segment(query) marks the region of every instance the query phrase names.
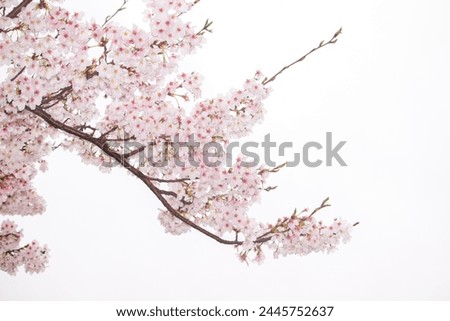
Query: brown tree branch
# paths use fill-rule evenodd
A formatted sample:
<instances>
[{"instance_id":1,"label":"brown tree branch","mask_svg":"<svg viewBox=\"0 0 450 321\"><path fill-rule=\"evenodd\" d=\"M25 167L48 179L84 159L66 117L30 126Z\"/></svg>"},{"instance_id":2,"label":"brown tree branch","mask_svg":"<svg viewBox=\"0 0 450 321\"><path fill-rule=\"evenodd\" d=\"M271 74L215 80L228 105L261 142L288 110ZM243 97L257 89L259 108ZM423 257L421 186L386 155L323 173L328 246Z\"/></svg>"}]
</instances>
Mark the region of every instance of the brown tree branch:
<instances>
[{"instance_id":1,"label":"brown tree branch","mask_svg":"<svg viewBox=\"0 0 450 321\"><path fill-rule=\"evenodd\" d=\"M161 190L161 189L159 190L161 194L171 196L176 198L178 195L178 194L172 191Z\"/></svg>"},{"instance_id":2,"label":"brown tree branch","mask_svg":"<svg viewBox=\"0 0 450 321\"><path fill-rule=\"evenodd\" d=\"M330 44L334 44L338 41L338 37L342 32L342 28L340 28L333 36L331 39L326 42L322 41L319 45L311 50L306 54L300 58L288 65L284 67L270 78L265 78L262 84L265 85L275 80L281 73L307 58L310 55L316 51Z\"/></svg>"},{"instance_id":3,"label":"brown tree branch","mask_svg":"<svg viewBox=\"0 0 450 321\"><path fill-rule=\"evenodd\" d=\"M118 126L113 126L111 129L101 135L102 138L107 139L107 136L114 132L118 129Z\"/></svg>"},{"instance_id":4,"label":"brown tree branch","mask_svg":"<svg viewBox=\"0 0 450 321\"><path fill-rule=\"evenodd\" d=\"M162 204L173 216L194 229L222 244L238 246L244 244L236 238L233 240L229 240L222 238L202 227L194 223L175 209L171 205L163 195L178 197L175 192L161 190L152 183L152 181L163 182L181 182L187 179L180 179L168 180L152 178L149 177L143 173L137 168L133 167L122 155L111 150L104 143L104 139L100 138L96 138L77 129L55 119L43 109L38 106L34 111L27 107L26 109L43 120L49 125L66 133L91 143L99 148L107 155L111 157L121 164L125 169L129 171L146 185ZM260 244L270 241L276 232L272 229L258 237L254 242ZM328 206L328 198L322 202L321 206L315 209L310 216L311 216L321 209ZM358 225L360 223L355 223L354 226ZM185 204L189 204L189 202L184 202Z\"/></svg>"},{"instance_id":5,"label":"brown tree branch","mask_svg":"<svg viewBox=\"0 0 450 321\"><path fill-rule=\"evenodd\" d=\"M326 202L330 201L328 196L321 204L319 207L315 208L309 216L310 217L311 217L316 213L322 209L326 207L332 206Z\"/></svg>"},{"instance_id":6,"label":"brown tree branch","mask_svg":"<svg viewBox=\"0 0 450 321\"><path fill-rule=\"evenodd\" d=\"M213 23L212 21L209 21L209 19L207 19L204 25L200 31L198 31L196 35L200 36L205 34L205 32L207 32L212 33L212 29L210 28Z\"/></svg>"},{"instance_id":7,"label":"brown tree branch","mask_svg":"<svg viewBox=\"0 0 450 321\"><path fill-rule=\"evenodd\" d=\"M22 9L29 5L32 1L33 0L24 0L14 8L13 9L13 10L6 15L6 17L11 18L16 18L20 13Z\"/></svg>"},{"instance_id":8,"label":"brown tree branch","mask_svg":"<svg viewBox=\"0 0 450 321\"><path fill-rule=\"evenodd\" d=\"M21 237L17 234L13 233L7 233L9 234L1 235L0 236L0 240L3 239L5 239L11 237L17 240Z\"/></svg>"},{"instance_id":9,"label":"brown tree branch","mask_svg":"<svg viewBox=\"0 0 450 321\"><path fill-rule=\"evenodd\" d=\"M115 13L106 17L104 22L102 26L101 26L102 28L110 21L120 12L126 9L125 6L127 4L128 0L124 0L123 3L119 9L117 9Z\"/></svg>"},{"instance_id":10,"label":"brown tree branch","mask_svg":"<svg viewBox=\"0 0 450 321\"><path fill-rule=\"evenodd\" d=\"M7 174L9 175L2 176L0 177L0 181L6 180L7 179L11 177L15 177L14 176L13 174Z\"/></svg>"},{"instance_id":11,"label":"brown tree branch","mask_svg":"<svg viewBox=\"0 0 450 321\"><path fill-rule=\"evenodd\" d=\"M66 133L91 143L99 148L107 155L113 158L136 177L144 183L170 213L175 217L196 230L220 243L228 245L241 245L243 242L239 242L227 240L220 237L200 226L196 224L181 214L175 209L171 205L166 199L161 192L152 182L153 179L148 178L147 176L138 169L134 167L121 155L109 149L102 139L93 137L61 122L55 119L43 109L39 107L33 110L27 107L26 110L42 119L49 125Z\"/></svg>"},{"instance_id":12,"label":"brown tree branch","mask_svg":"<svg viewBox=\"0 0 450 321\"><path fill-rule=\"evenodd\" d=\"M131 157L144 151L146 147L144 146L142 146L134 150L129 152L122 155L125 159L127 159Z\"/></svg>"},{"instance_id":13,"label":"brown tree branch","mask_svg":"<svg viewBox=\"0 0 450 321\"><path fill-rule=\"evenodd\" d=\"M10 80L10 81L14 81L25 71L26 67L24 67L26 66L22 67L20 71L11 79Z\"/></svg>"},{"instance_id":14,"label":"brown tree branch","mask_svg":"<svg viewBox=\"0 0 450 321\"><path fill-rule=\"evenodd\" d=\"M56 92L50 94L46 96L42 99L41 106L44 109L51 107L49 106L44 106L54 101L55 101L59 102L65 100L71 92L72 92L73 88L72 86L67 86L63 88L62 88Z\"/></svg>"},{"instance_id":15,"label":"brown tree branch","mask_svg":"<svg viewBox=\"0 0 450 321\"><path fill-rule=\"evenodd\" d=\"M153 178L149 177L148 179L152 181L163 183L179 183L186 182L192 180L189 178L171 179L167 179Z\"/></svg>"},{"instance_id":16,"label":"brown tree branch","mask_svg":"<svg viewBox=\"0 0 450 321\"><path fill-rule=\"evenodd\" d=\"M91 143L101 149L107 155L113 158L136 177L144 183L170 213L175 217L196 230L222 244L238 246L243 244L242 241L224 239L196 224L183 215L168 202L164 195L176 197L178 195L174 192L161 190L153 184L153 181L160 182L181 182L187 179L181 179L167 180L154 178L150 178L138 169L131 165L124 156L110 149L104 142L104 138L96 138L77 129L55 119L43 109L38 106L35 110L31 110L27 106L27 110L42 119L49 125L66 133L74 136ZM270 241L277 232L272 229L258 237L254 242L260 244ZM319 210L329 206L328 198L323 201L321 205L312 212L309 217L313 215ZM354 226L359 225L357 222ZM189 202L184 203L189 205Z\"/></svg>"},{"instance_id":17,"label":"brown tree branch","mask_svg":"<svg viewBox=\"0 0 450 321\"><path fill-rule=\"evenodd\" d=\"M41 105L33 109L27 107L26 110L45 121L50 126L88 142L96 146L106 154L114 159L118 162L127 170L144 183L170 213L175 217L194 229L222 244L238 246L244 243L238 240L238 231L235 240L228 240L220 237L193 222L176 210L171 205L163 195L173 196L174 192L163 191L156 187L153 182L182 182L187 179L181 179L167 180L149 177L133 166L126 159L140 152L141 148L124 155L122 155L110 149L106 143L108 135L117 129L115 128L99 137L94 137L94 135L85 133L81 130L53 118L45 109L50 106L44 106L54 101L59 102L65 100L72 91L72 86L62 88L57 92L49 95L43 99ZM326 44L322 41L319 46L313 49L301 58L286 66L269 79L266 78L263 82L263 86L275 80L280 74L294 65L302 61L312 53L330 44L336 43L338 37L342 30L340 29ZM15 18L20 14L21 10L31 3L33 0L24 0L5 16L9 18ZM257 238L254 242L260 244L271 240L273 235L269 232ZM125 9L125 5L129 0L124 0L122 5L113 15L106 17L103 27L115 16L121 11ZM212 23L208 19L203 28L198 34L200 35L206 32L212 32L209 28ZM95 66L89 66L93 68L86 70L86 78L88 79L96 75ZM29 246L28 245L17 250L13 250L5 253L11 256ZM14 81L26 69L24 68L10 81Z\"/></svg>"}]
</instances>

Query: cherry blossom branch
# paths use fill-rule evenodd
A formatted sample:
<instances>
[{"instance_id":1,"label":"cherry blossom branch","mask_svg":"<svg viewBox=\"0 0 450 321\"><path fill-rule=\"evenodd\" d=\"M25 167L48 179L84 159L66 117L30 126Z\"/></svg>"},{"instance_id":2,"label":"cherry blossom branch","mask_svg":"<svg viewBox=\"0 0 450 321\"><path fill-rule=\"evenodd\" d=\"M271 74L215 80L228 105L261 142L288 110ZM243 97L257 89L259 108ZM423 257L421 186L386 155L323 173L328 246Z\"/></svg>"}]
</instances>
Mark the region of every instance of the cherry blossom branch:
<instances>
[{"instance_id":1,"label":"cherry blossom branch","mask_svg":"<svg viewBox=\"0 0 450 321\"><path fill-rule=\"evenodd\" d=\"M0 240L2 239L6 239L10 237L11 237L17 240L21 238L20 237L18 234L12 233L7 233L9 234L1 235L0 236Z\"/></svg>"},{"instance_id":2,"label":"cherry blossom branch","mask_svg":"<svg viewBox=\"0 0 450 321\"><path fill-rule=\"evenodd\" d=\"M222 244L238 246L244 244L237 237L233 240L224 239L202 227L196 224L186 217L173 207L163 195L177 197L176 193L169 191L162 190L155 186L152 181L163 181L159 179L150 178L143 173L138 169L134 167L121 155L108 148L104 143L104 139L93 137L82 132L57 120L40 108L39 107L34 110L27 108L27 110L39 117L51 126L55 128L89 142L98 147L107 155L113 158L117 161L127 170L144 183L170 213L175 217L194 229ZM289 218L285 219L272 228L268 232L261 235L254 240L254 244L262 244L271 240L276 233L285 233L291 230L287 227L283 227ZM323 201L321 205L312 212L308 218L320 210L331 205L327 204L328 198ZM277 229L282 227L286 228L281 231ZM291 218L297 215L295 211ZM301 220L306 220L307 218L301 218ZM184 202L185 205L190 202ZM354 226L358 224L357 222Z\"/></svg>"},{"instance_id":3,"label":"cherry blossom branch","mask_svg":"<svg viewBox=\"0 0 450 321\"><path fill-rule=\"evenodd\" d=\"M237 237L233 240L225 239L196 224L187 217L180 210L176 210L165 197L178 197L177 193L163 190L157 187L154 182L169 183L184 182L188 179L178 179L168 180L156 178L150 178L137 168L131 165L129 158L143 151L146 147L141 147L124 154L116 151L111 148L108 143L108 135L117 130L116 126L97 137L92 133L86 133L84 129L90 129L95 132L94 128L86 125L76 126L71 126L52 117L46 110L48 103L64 101L73 90L72 86L68 86L62 88L56 92L48 95L43 99L41 105L33 109L26 107L27 110L44 121L50 126L97 146L104 154L114 159L133 175L144 183L168 211L173 216L194 229L220 243L230 245L238 246L244 244ZM300 222L305 221L321 209L328 206L327 199L323 203L311 213L310 216L300 217L296 216L296 211L291 217L280 221L266 232L257 237L253 242L256 244L261 244L270 241L276 234L289 232L290 228L287 225L290 219L294 219ZM315 48L299 59L283 68L269 79L266 78L263 82L263 86L273 81L283 72L304 59L314 52L325 46L336 42L341 30L339 30L327 43L323 41ZM96 66L93 62L93 65L87 67L85 73L87 80L95 75L95 70ZM106 18L105 24L119 12L123 10L128 0L124 0L122 7L117 10L115 14ZM200 32L210 31L211 22L207 20L203 28ZM275 172L281 169L285 164L281 165L268 171ZM186 200L184 204L190 204Z\"/></svg>"},{"instance_id":4,"label":"cherry blossom branch","mask_svg":"<svg viewBox=\"0 0 450 321\"><path fill-rule=\"evenodd\" d=\"M286 70L290 68L298 63L303 61L304 60L310 55L316 51L330 44L334 44L338 41L338 37L342 32L342 28L340 28L333 36L331 39L326 42L322 41L320 43L318 46L312 49L306 54L300 58L288 65L284 67L270 78L265 78L262 84L265 85L273 81L282 73Z\"/></svg>"},{"instance_id":5,"label":"cherry blossom branch","mask_svg":"<svg viewBox=\"0 0 450 321\"><path fill-rule=\"evenodd\" d=\"M117 126L113 126L113 127L102 135L103 136L105 137L110 134L119 129L119 127Z\"/></svg>"},{"instance_id":6,"label":"cherry blossom branch","mask_svg":"<svg viewBox=\"0 0 450 321\"><path fill-rule=\"evenodd\" d=\"M86 130L90 130L91 131L91 135L94 135L96 131L98 131L97 129L89 125L85 124L84 125L80 125L75 127L77 129L82 131Z\"/></svg>"},{"instance_id":7,"label":"cherry blossom branch","mask_svg":"<svg viewBox=\"0 0 450 321\"><path fill-rule=\"evenodd\" d=\"M7 174L9 175L2 176L0 177L0 181L6 180L7 179L11 177L15 177L14 176L13 174Z\"/></svg>"},{"instance_id":8,"label":"cherry blossom branch","mask_svg":"<svg viewBox=\"0 0 450 321\"><path fill-rule=\"evenodd\" d=\"M66 87L62 88L58 91L54 93L48 95L42 99L41 105L42 109L46 109L51 107L55 105L56 104L45 106L46 105L54 101L57 103L66 99L73 89L71 85Z\"/></svg>"},{"instance_id":9,"label":"cherry blossom branch","mask_svg":"<svg viewBox=\"0 0 450 321\"><path fill-rule=\"evenodd\" d=\"M42 119L51 126L81 139L89 142L96 146L106 154L114 159L144 183L171 214L189 226L220 243L230 245L240 246L244 243L241 241L224 239L196 224L183 215L170 204L163 195L177 197L177 193L162 190L155 186L153 182L169 183L182 182L187 179L180 179L168 180L149 177L129 163L127 159L143 151L146 147L142 147L125 154L120 154L109 148L107 136L118 128L114 128L96 138L92 134L88 134L74 127L69 126L55 119L45 111L43 105L34 110L26 109ZM281 221L273 228L256 238L254 242L260 244L270 241L275 234L288 232L290 229L284 226L287 221ZM321 42L319 46L313 49L307 54L295 62L285 67L271 78L263 82L264 85L275 80L277 76L290 67L306 58L310 54L328 44L335 43L341 31L340 29L327 43ZM72 86L68 86L45 98L42 103L47 103L54 100L64 100L72 90ZM319 207L313 210L309 217L302 219L305 220L311 217L318 211L329 206L327 197ZM263 171L276 172L286 165L282 164L272 169L260 171L260 175ZM277 228L285 227L281 231Z\"/></svg>"},{"instance_id":10,"label":"cherry blossom branch","mask_svg":"<svg viewBox=\"0 0 450 321\"><path fill-rule=\"evenodd\" d=\"M321 204L319 207L315 208L309 216L310 217L311 217L316 213L322 209L327 207L332 206L326 202L330 201L328 196Z\"/></svg>"},{"instance_id":11,"label":"cherry blossom branch","mask_svg":"<svg viewBox=\"0 0 450 321\"><path fill-rule=\"evenodd\" d=\"M22 67L20 71L12 78L11 77L10 81L14 81L25 71L26 67L25 65L24 67Z\"/></svg>"},{"instance_id":12,"label":"cherry blossom branch","mask_svg":"<svg viewBox=\"0 0 450 321\"><path fill-rule=\"evenodd\" d=\"M43 109L38 106L35 110L27 109L30 112L44 120L48 124L53 127L67 133L89 142L98 147L107 155L113 158L122 165L125 169L129 171L136 177L142 181L153 193L162 204L172 215L191 227L196 230L222 244L239 246L243 244L243 241L230 240L224 239L196 224L184 216L171 205L163 195L169 195L170 192L163 191L154 185L151 181L156 181L160 179L150 178L133 166L121 155L108 148L103 139L93 137L61 122L55 119ZM254 243L263 243L269 241L272 237L268 237L264 238L258 238ZM174 196L171 193L170 196Z\"/></svg>"},{"instance_id":13,"label":"cherry blossom branch","mask_svg":"<svg viewBox=\"0 0 450 321\"><path fill-rule=\"evenodd\" d=\"M5 29L1 29L0 27L0 33L8 33L14 31L21 30L22 27L23 29L23 24L20 24L16 26L11 28Z\"/></svg>"},{"instance_id":14,"label":"cherry blossom branch","mask_svg":"<svg viewBox=\"0 0 450 321\"><path fill-rule=\"evenodd\" d=\"M25 250L31 246L28 244L20 248L12 250L9 250L3 253L1 254L5 256L7 255L14 256ZM41 250L40 252L41 254L45 254L46 252L45 250Z\"/></svg>"},{"instance_id":15,"label":"cherry blossom branch","mask_svg":"<svg viewBox=\"0 0 450 321\"><path fill-rule=\"evenodd\" d=\"M33 0L24 0L14 8L13 9L13 10L6 15L6 17L11 18L16 18L20 13L22 9L29 5L32 1Z\"/></svg>"},{"instance_id":16,"label":"cherry blossom branch","mask_svg":"<svg viewBox=\"0 0 450 321\"><path fill-rule=\"evenodd\" d=\"M122 166L145 184L168 211L173 216L194 229L222 244L237 246L243 245L243 242L238 240L238 231L234 240L227 240L194 223L187 217L182 214L179 210L174 209L165 196L177 197L178 196L175 192L163 190L154 185L153 181L162 182L169 182L170 180L166 180L150 178L138 169L131 165L128 161L126 157L110 149L105 142L106 138L104 136L96 137L85 133L74 127L68 125L55 119L39 106L34 111L27 107L26 109L30 112L44 120L47 124L66 133L74 136L91 143L101 149L107 155L119 162ZM323 201L321 205L317 208L307 217L297 217L296 210L291 217L280 221L267 232L256 238L253 242L260 245L271 240L277 234L289 232L291 228L287 225L289 220L296 219L300 222L305 221L317 212L322 209L329 206L328 198ZM270 171L277 171L283 166L281 165ZM190 202L184 201L185 206ZM174 182L179 180L172 180Z\"/></svg>"}]
</instances>

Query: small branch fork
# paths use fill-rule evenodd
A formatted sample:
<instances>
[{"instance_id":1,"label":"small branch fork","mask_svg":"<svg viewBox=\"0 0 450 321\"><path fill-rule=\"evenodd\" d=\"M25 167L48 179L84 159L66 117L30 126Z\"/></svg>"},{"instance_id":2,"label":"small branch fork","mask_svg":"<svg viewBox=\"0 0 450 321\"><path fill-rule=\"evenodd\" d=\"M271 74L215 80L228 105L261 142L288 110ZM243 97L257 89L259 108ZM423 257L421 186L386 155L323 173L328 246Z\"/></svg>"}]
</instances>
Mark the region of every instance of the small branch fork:
<instances>
[{"instance_id":1,"label":"small branch fork","mask_svg":"<svg viewBox=\"0 0 450 321\"><path fill-rule=\"evenodd\" d=\"M85 128L95 132L95 128L85 125L87 124L73 127L52 117L46 110L49 106L53 106L60 101L64 101L73 90L70 86L59 89L61 90L44 98L41 104L34 109L26 108L27 111L40 118L50 126L68 134L90 143L98 148L121 164L127 170L144 183L162 204L172 215L194 229L222 244L238 246L244 243L238 239L238 230L234 240L228 240L220 237L191 221L169 203L164 195L169 196L174 196L172 192L165 191L158 188L154 183L181 183L191 180L187 178L169 179L151 178L130 164L128 158L141 151L139 150L130 152L129 154L120 154L109 147L108 140L108 135L118 129L114 128L96 137L91 133L84 132ZM282 69L269 79L263 81L264 86L275 80L280 74L294 65L302 61L312 53L327 45L336 43L338 37L341 32L341 28L328 42L321 42L319 46L315 48L299 59ZM30 4L33 0L24 0L5 16L10 18L14 18L18 16L23 8ZM261 244L271 240L274 234L272 230L263 234L256 239L255 243ZM128 0L124 0L122 5L114 14L106 17L103 27L122 10L124 10ZM211 21L207 21L200 32L210 32ZM314 210L310 215L314 215L317 211L325 207L329 206L325 200L320 207ZM22 69L18 75L10 80L14 81L23 71Z\"/></svg>"},{"instance_id":2,"label":"small branch fork","mask_svg":"<svg viewBox=\"0 0 450 321\"><path fill-rule=\"evenodd\" d=\"M343 32L341 27L333 36L331 39L326 42L322 41L320 43L318 46L312 49L307 53L303 56L290 64L284 67L270 78L265 78L261 84L266 85L275 80L279 75L285 71L298 63L303 61L304 60L313 53L318 50L326 46L331 44L335 44L338 40L339 35Z\"/></svg>"},{"instance_id":3,"label":"small branch fork","mask_svg":"<svg viewBox=\"0 0 450 321\"><path fill-rule=\"evenodd\" d=\"M200 36L205 34L205 32L213 33L212 32L211 25L214 23L208 19L207 19L204 25L201 30L197 32L197 35Z\"/></svg>"}]
</instances>

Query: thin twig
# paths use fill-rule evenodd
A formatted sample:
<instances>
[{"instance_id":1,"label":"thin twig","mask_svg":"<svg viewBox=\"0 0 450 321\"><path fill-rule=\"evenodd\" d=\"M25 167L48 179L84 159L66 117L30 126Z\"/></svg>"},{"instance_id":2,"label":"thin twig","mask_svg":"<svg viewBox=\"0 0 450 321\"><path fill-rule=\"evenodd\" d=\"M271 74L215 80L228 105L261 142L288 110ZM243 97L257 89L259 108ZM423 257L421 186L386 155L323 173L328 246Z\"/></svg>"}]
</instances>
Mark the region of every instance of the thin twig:
<instances>
[{"instance_id":1,"label":"thin twig","mask_svg":"<svg viewBox=\"0 0 450 321\"><path fill-rule=\"evenodd\" d=\"M49 103L55 100L64 101L73 90L71 86L61 89L57 92L45 98L41 106L38 106L33 110L27 107L26 110L45 121L48 125L97 146L106 155L114 159L118 162L129 172L144 183L168 211L173 216L194 229L222 244L238 246L244 243L236 238L233 240L224 239L199 225L194 222L182 213L174 208L166 198L168 196L175 196L177 193L170 191L163 191L156 186L155 182L167 183L172 182L183 182L190 179L176 179L170 180L155 178L150 178L139 169L131 165L128 158L144 150L146 147L141 147L126 154L118 153L108 146L106 137L109 133L104 134L99 137L95 137L86 133L79 129L70 126L56 119L43 109L45 103ZM308 56L319 49L329 44L335 43L341 31L341 28L326 44L322 41L319 46L313 49L301 58L282 69L269 79L263 80L263 86L275 80L282 72L303 60ZM271 240L275 232L272 228L269 232L264 234L257 238L254 243L261 244ZM124 0L123 4L112 16L108 16L105 20L104 26L119 12L125 9L124 7L128 0ZM313 211L310 215L311 216L319 210L325 207L329 206L326 199L321 205ZM207 31L212 22L206 21L203 32ZM269 171L278 171L285 165L283 164Z\"/></svg>"},{"instance_id":2,"label":"thin twig","mask_svg":"<svg viewBox=\"0 0 450 321\"><path fill-rule=\"evenodd\" d=\"M144 151L146 147L147 146L143 146L139 147L139 148L124 154L123 155L124 158L127 159L131 157Z\"/></svg>"},{"instance_id":3,"label":"thin twig","mask_svg":"<svg viewBox=\"0 0 450 321\"><path fill-rule=\"evenodd\" d=\"M106 139L108 135L116 131L119 127L117 126L113 126L111 129L101 135L101 139L102 138ZM108 139L106 140L111 140L109 139Z\"/></svg>"},{"instance_id":4,"label":"thin twig","mask_svg":"<svg viewBox=\"0 0 450 321\"><path fill-rule=\"evenodd\" d=\"M210 29L210 28L213 23L213 21L209 21L209 19L207 19L204 25L200 31L198 32L197 33L198 36L202 35L206 32L212 33L212 29Z\"/></svg>"},{"instance_id":5,"label":"thin twig","mask_svg":"<svg viewBox=\"0 0 450 321\"><path fill-rule=\"evenodd\" d=\"M178 194L172 191L170 191L159 189L159 190L161 194L171 196L176 198L178 195Z\"/></svg>"},{"instance_id":6,"label":"thin twig","mask_svg":"<svg viewBox=\"0 0 450 321\"><path fill-rule=\"evenodd\" d=\"M24 0L19 4L10 12L6 15L6 17L11 18L16 18L20 13L22 9L29 5L32 1L33 0Z\"/></svg>"},{"instance_id":7,"label":"thin twig","mask_svg":"<svg viewBox=\"0 0 450 321\"><path fill-rule=\"evenodd\" d=\"M330 207L331 205L327 203L329 201L329 197L327 197L321 204L319 207L315 208L309 216L310 217L311 217L320 210L327 207Z\"/></svg>"},{"instance_id":8,"label":"thin twig","mask_svg":"<svg viewBox=\"0 0 450 321\"><path fill-rule=\"evenodd\" d=\"M164 179L148 177L149 180L151 181L163 183L179 183L186 182L192 180L189 178L171 179Z\"/></svg>"},{"instance_id":9,"label":"thin twig","mask_svg":"<svg viewBox=\"0 0 450 321\"><path fill-rule=\"evenodd\" d=\"M10 174L0 177L0 181L6 180L7 179L11 177L15 177L14 176L13 174Z\"/></svg>"},{"instance_id":10,"label":"thin twig","mask_svg":"<svg viewBox=\"0 0 450 321\"><path fill-rule=\"evenodd\" d=\"M24 66L11 80L10 78L10 81L14 81L25 71L26 67Z\"/></svg>"},{"instance_id":11,"label":"thin twig","mask_svg":"<svg viewBox=\"0 0 450 321\"><path fill-rule=\"evenodd\" d=\"M342 28L340 28L333 36L328 42L321 41L319 45L311 50L306 54L292 63L284 67L274 75L270 78L265 78L262 84L265 85L273 81L282 73L286 70L307 58L310 55L316 51L330 44L334 44L338 41L338 37L342 32Z\"/></svg>"},{"instance_id":12,"label":"thin twig","mask_svg":"<svg viewBox=\"0 0 450 321\"><path fill-rule=\"evenodd\" d=\"M117 9L115 13L106 17L104 22L102 26L101 26L102 28L110 21L121 11L122 11L126 9L125 6L127 4L128 0L124 0L123 3L119 9Z\"/></svg>"}]
</instances>

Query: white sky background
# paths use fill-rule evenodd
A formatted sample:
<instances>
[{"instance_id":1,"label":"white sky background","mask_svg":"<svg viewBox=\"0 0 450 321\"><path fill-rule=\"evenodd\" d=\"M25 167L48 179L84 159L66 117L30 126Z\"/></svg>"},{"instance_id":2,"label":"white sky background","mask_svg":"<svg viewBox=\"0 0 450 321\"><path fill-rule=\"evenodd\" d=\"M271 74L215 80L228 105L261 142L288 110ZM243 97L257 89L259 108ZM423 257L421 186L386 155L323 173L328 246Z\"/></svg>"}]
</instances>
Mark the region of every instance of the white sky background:
<instances>
[{"instance_id":1,"label":"white sky background","mask_svg":"<svg viewBox=\"0 0 450 321\"><path fill-rule=\"evenodd\" d=\"M325 221L340 216L360 224L354 231L352 241L333 254L313 254L305 257L293 256L276 260L269 257L263 265L246 265L238 262L234 249L217 243L196 232L177 237L165 234L156 217L159 204L143 184L119 170L107 175L81 163L78 157L69 153L57 152L50 157L50 171L37 177L36 184L48 203L45 215L16 219L29 239L37 239L51 248L50 267L42 274L30 276L21 271L15 278L0 273L0 299L58 300L63 299L145 300L208 299L220 300L243 299L373 299L450 299L450 204L449 128L450 48L450 1L427 1L239 0L216 1L202 0L189 17L201 28L206 18L212 19L214 32L202 50L182 64L185 71L197 70L205 76L204 97L239 86L259 68L270 75L333 34L341 25L345 29L337 45L328 47L282 75L271 87L275 90L265 104L268 111L265 122L257 127L251 139L260 142L268 132L277 142L292 141L299 152L304 143L313 140L324 142L326 131L332 131L335 139L348 141L341 154L349 167L288 168L273 176L270 182L280 188L264 195L262 203L252 208L252 214L265 221L292 213L294 208L315 207L328 195L333 206L319 214ZM101 19L120 5L121 1L69 1L66 5ZM116 19L129 25L141 20L140 11L143 7L139 0L131 0L127 10Z\"/></svg>"}]
</instances>

